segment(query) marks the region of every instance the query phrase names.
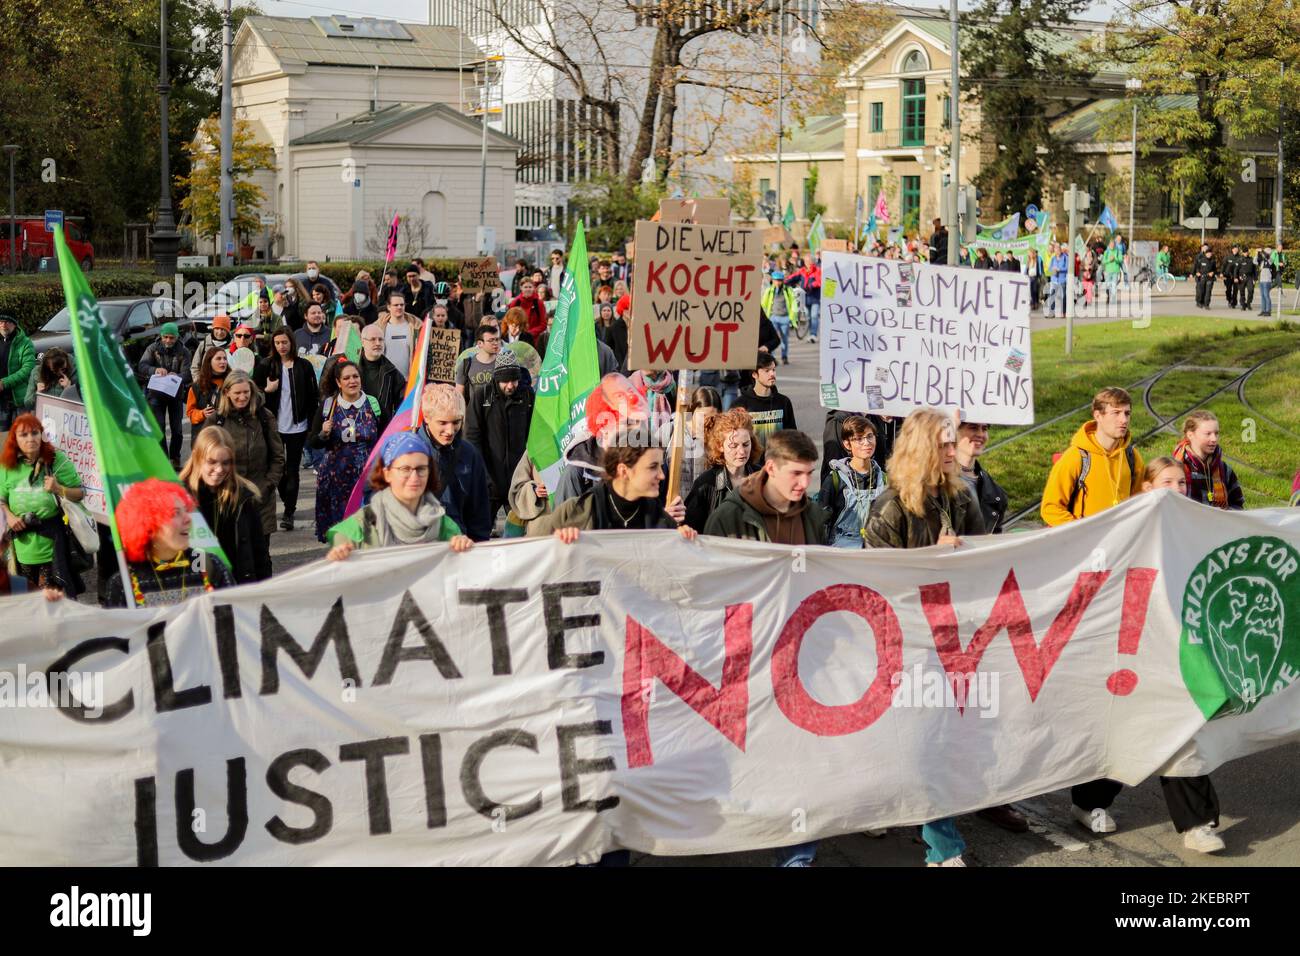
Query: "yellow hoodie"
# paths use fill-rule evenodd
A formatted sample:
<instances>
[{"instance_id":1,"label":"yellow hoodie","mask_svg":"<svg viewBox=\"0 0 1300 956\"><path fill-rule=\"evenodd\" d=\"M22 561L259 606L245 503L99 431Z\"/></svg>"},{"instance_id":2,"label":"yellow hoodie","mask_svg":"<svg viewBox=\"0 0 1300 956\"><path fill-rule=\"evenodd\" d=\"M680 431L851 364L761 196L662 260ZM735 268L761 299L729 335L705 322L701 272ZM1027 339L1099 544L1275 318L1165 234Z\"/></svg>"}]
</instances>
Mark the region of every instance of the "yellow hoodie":
<instances>
[{"instance_id":1,"label":"yellow hoodie","mask_svg":"<svg viewBox=\"0 0 1300 956\"><path fill-rule=\"evenodd\" d=\"M1107 452L1098 443L1095 436L1097 421L1088 421L1076 432L1069 447L1055 463L1046 482L1040 509L1041 516L1047 525L1056 526L1075 519L1090 516L1115 505L1140 491L1144 464L1136 447L1133 452L1134 468L1130 471L1125 449L1132 440L1131 432L1124 442ZM1068 507L1071 494L1082 468L1082 453L1086 450L1090 459L1089 471L1071 513Z\"/></svg>"}]
</instances>

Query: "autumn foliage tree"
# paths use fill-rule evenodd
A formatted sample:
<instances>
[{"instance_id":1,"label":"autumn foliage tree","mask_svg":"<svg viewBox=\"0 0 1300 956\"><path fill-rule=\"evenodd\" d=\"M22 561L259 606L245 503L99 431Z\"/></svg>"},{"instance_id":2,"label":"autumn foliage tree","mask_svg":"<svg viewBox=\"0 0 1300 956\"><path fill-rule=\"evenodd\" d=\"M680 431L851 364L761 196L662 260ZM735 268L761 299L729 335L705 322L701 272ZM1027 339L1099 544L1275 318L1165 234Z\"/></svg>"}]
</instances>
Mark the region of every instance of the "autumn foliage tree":
<instances>
[{"instance_id":1,"label":"autumn foliage tree","mask_svg":"<svg viewBox=\"0 0 1300 956\"><path fill-rule=\"evenodd\" d=\"M189 215L195 234L206 237L215 236L220 230L219 192L220 186L220 127L218 117L212 116L203 121L198 135L185 144L185 150L190 159L190 173L176 178L177 186L185 192L180 208ZM248 235L260 229L259 209L266 199L264 190L251 181L252 174L260 170L272 171L276 170L274 149L269 145L257 141L251 123L238 118L233 127L232 160L233 193L236 211L233 224L236 235Z\"/></svg>"}]
</instances>

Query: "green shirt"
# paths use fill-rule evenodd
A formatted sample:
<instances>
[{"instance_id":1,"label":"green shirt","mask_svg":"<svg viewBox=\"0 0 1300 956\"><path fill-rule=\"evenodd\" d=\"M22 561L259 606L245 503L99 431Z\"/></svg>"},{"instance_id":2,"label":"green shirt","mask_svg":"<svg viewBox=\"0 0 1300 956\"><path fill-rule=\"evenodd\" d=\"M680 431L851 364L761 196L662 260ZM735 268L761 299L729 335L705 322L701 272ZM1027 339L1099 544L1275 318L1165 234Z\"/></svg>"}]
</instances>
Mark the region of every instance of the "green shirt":
<instances>
[{"instance_id":1,"label":"green shirt","mask_svg":"<svg viewBox=\"0 0 1300 956\"><path fill-rule=\"evenodd\" d=\"M54 517L62 513L57 495L44 490L43 483L47 472L43 465L39 476L32 480L33 466L21 461L13 470L0 467L0 498L15 517L20 518L26 514L33 514L42 519ZM39 565L53 560L53 543L49 538L34 531L25 531L14 537L17 560L27 565ZM62 451L56 451L53 472L56 482L67 488L81 488L81 482L73 464Z\"/></svg>"},{"instance_id":2,"label":"green shirt","mask_svg":"<svg viewBox=\"0 0 1300 956\"><path fill-rule=\"evenodd\" d=\"M341 536L351 541L360 548L368 547L365 541L365 529L362 523L362 516L365 509L362 508L337 523L328 530L326 538L329 546L333 545L337 536ZM438 541L449 541L452 537L462 534L462 530L454 520L444 514L441 519Z\"/></svg>"}]
</instances>

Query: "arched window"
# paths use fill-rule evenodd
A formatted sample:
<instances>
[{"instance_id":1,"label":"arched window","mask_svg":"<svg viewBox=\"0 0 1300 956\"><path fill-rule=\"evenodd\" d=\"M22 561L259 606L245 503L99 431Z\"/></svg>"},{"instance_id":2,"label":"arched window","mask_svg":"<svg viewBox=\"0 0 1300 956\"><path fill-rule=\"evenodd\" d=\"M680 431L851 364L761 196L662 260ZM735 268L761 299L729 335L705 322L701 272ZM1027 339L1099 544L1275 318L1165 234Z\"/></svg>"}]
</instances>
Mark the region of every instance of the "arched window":
<instances>
[{"instance_id":1,"label":"arched window","mask_svg":"<svg viewBox=\"0 0 1300 956\"><path fill-rule=\"evenodd\" d=\"M907 54L902 64L901 72L905 73L922 72L926 71L929 67L928 60L922 50L918 49L914 49Z\"/></svg>"},{"instance_id":2,"label":"arched window","mask_svg":"<svg viewBox=\"0 0 1300 956\"><path fill-rule=\"evenodd\" d=\"M445 246L446 206L446 198L441 192L431 191L425 194L422 201L421 211L427 230L422 250L431 250Z\"/></svg>"}]
</instances>

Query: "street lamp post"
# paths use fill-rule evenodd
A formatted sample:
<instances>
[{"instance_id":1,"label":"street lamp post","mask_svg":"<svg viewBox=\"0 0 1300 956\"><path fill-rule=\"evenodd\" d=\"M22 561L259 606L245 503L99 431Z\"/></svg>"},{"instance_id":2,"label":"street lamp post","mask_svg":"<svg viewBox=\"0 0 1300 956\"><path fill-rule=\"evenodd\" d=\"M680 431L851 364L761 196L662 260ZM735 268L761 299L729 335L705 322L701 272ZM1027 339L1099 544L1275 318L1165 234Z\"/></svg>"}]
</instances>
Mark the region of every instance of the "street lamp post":
<instances>
[{"instance_id":1,"label":"street lamp post","mask_svg":"<svg viewBox=\"0 0 1300 956\"><path fill-rule=\"evenodd\" d=\"M1132 108L1131 168L1130 185L1130 198L1128 224L1129 234L1128 246L1131 250L1135 237L1135 206L1136 184L1137 150L1136 144L1137 132L1137 102L1135 94L1133 99ZM1132 93L1136 94L1142 87L1142 80L1136 77L1127 79L1125 86Z\"/></svg>"},{"instance_id":2,"label":"street lamp post","mask_svg":"<svg viewBox=\"0 0 1300 956\"><path fill-rule=\"evenodd\" d=\"M169 164L169 100L167 19L166 0L160 0L160 56L159 79L157 89L160 99L160 195L154 230L151 236L155 274L161 276L171 276L175 273L179 240L176 230L172 203Z\"/></svg>"},{"instance_id":3,"label":"street lamp post","mask_svg":"<svg viewBox=\"0 0 1300 956\"><path fill-rule=\"evenodd\" d=\"M17 245L16 230L16 214L15 171L14 166L16 153L20 147L15 144L7 144L2 147L9 157L9 216L10 228L9 233L10 271L16 273L16 249Z\"/></svg>"}]
</instances>

